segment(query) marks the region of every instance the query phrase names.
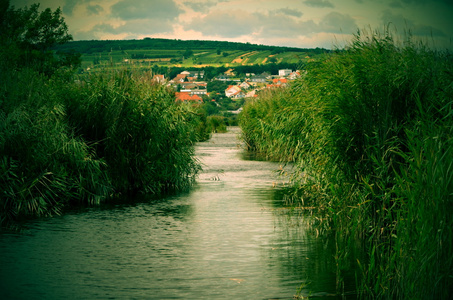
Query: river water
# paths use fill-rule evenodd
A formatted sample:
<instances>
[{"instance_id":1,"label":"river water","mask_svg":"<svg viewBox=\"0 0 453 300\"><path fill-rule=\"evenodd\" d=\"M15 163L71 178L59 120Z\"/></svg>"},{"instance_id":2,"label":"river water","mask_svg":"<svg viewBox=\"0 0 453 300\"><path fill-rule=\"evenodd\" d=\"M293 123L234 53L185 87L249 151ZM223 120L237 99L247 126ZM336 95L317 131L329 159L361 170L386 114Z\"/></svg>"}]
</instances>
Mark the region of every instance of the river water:
<instances>
[{"instance_id":1,"label":"river water","mask_svg":"<svg viewBox=\"0 0 453 300\"><path fill-rule=\"evenodd\" d=\"M281 192L286 180L277 174L281 166L277 163L247 159L237 139L239 128L232 128L228 133L215 134L211 140L197 145L196 152L204 167L193 189L189 192L159 200L142 198L127 204L115 204L69 212L62 216L31 221L25 224L23 232L0 232L0 291L2 299L292 299L295 295L334 299L336 282L333 239L317 234L305 225L312 217L302 211L287 208Z\"/></svg>"}]
</instances>

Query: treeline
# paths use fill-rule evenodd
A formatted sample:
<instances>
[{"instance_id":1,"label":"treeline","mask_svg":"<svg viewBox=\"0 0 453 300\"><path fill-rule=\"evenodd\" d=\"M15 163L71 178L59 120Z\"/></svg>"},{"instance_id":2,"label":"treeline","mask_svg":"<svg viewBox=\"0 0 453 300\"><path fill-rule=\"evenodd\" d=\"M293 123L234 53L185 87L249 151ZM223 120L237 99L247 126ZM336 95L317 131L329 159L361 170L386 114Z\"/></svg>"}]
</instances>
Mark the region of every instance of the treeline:
<instances>
[{"instance_id":1,"label":"treeline","mask_svg":"<svg viewBox=\"0 0 453 300\"><path fill-rule=\"evenodd\" d=\"M236 74L235 77L244 78L247 73L251 73L259 75L265 72L273 75L277 75L279 70L283 69L300 70L306 68L304 63L295 64L287 63L268 63L270 64L248 66L244 66L226 67L225 66L215 67L212 66L200 68L174 67L162 66L156 65L149 68L154 74L161 74L165 75L167 79L173 79L178 74L184 71L204 71L204 78L199 80L209 81L222 74L228 70L233 69Z\"/></svg>"},{"instance_id":2,"label":"treeline","mask_svg":"<svg viewBox=\"0 0 453 300\"><path fill-rule=\"evenodd\" d=\"M54 37L61 37L62 41L70 39L59 10L38 12L38 6L17 10L7 7L2 9L2 27L9 30L0 32L0 57L9 57L0 61L0 156L0 225L11 225L20 218L59 214L66 206L97 204L117 196L141 193L156 195L189 187L200 167L194 157L194 144L198 139L206 137L206 114L197 108L187 105L176 105L174 95L161 85L151 84L152 74L123 70L76 77L73 68L47 55L55 43ZM34 34L32 40L30 29L39 32L50 31L39 38ZM21 33L16 40L11 32ZM48 24L61 24L52 29ZM35 61L38 56L42 61Z\"/></svg>"},{"instance_id":3,"label":"treeline","mask_svg":"<svg viewBox=\"0 0 453 300\"><path fill-rule=\"evenodd\" d=\"M382 36L376 33L367 35L359 34L345 50L328 56L325 60L307 66L307 74L286 91L278 90L246 104L240 120L244 140L250 150L261 152L271 158L295 162L296 170L292 177L293 187L292 197L300 206L317 207L325 217L319 226L330 229L336 235L337 251L337 272L339 283L345 270L357 269L358 292L363 298L396 299L448 299L453 291L453 217L453 71L453 58L448 52L437 52L420 45L415 45L409 40L402 46L397 46L390 34ZM357 247L365 251L366 257L354 256Z\"/></svg>"},{"instance_id":4,"label":"treeline","mask_svg":"<svg viewBox=\"0 0 453 300\"><path fill-rule=\"evenodd\" d=\"M220 41L188 40L153 38L145 38L141 40L106 40L72 41L63 45L54 46L56 50L65 51L72 49L79 53L86 54L105 52L116 50L151 49L158 50L156 49L191 50L218 49L223 52L236 50L247 51L267 50L271 51L275 54L289 51L296 52L305 52L311 54L319 54L331 51L323 48L298 48L292 47L270 46L247 43Z\"/></svg>"}]
</instances>

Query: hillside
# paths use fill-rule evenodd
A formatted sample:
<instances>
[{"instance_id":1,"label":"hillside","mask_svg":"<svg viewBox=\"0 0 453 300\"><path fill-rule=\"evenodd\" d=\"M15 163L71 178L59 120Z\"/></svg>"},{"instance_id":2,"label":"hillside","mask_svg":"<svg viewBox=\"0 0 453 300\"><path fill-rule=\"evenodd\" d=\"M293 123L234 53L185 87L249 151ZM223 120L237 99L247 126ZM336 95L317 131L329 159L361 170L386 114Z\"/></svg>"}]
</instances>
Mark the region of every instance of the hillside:
<instances>
[{"instance_id":1,"label":"hillside","mask_svg":"<svg viewBox=\"0 0 453 300\"><path fill-rule=\"evenodd\" d=\"M145 68L154 67L221 67L253 66L270 64L288 65L288 67L301 65L314 56L328 52L329 50L319 48L313 49L293 48L261 45L246 43L215 41L157 39L151 38L147 38L140 40L107 40L75 41L59 46L54 50L61 51L73 50L82 54L82 69L94 69L132 65Z\"/></svg>"}]
</instances>

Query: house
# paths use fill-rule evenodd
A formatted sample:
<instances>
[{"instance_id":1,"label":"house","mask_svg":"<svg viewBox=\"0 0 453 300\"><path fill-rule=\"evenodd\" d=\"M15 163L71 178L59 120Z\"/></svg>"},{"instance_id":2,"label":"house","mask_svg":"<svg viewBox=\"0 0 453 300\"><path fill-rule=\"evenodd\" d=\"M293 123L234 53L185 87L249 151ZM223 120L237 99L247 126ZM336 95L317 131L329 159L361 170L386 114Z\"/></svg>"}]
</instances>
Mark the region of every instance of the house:
<instances>
[{"instance_id":1,"label":"house","mask_svg":"<svg viewBox=\"0 0 453 300\"><path fill-rule=\"evenodd\" d=\"M294 80L299 77L301 76L300 71L296 70L298 71L292 72L289 76L288 74L288 79L293 80Z\"/></svg>"},{"instance_id":2,"label":"house","mask_svg":"<svg viewBox=\"0 0 453 300\"><path fill-rule=\"evenodd\" d=\"M278 71L278 75L284 77L289 76L292 72L292 70L290 69L282 69Z\"/></svg>"},{"instance_id":3,"label":"house","mask_svg":"<svg viewBox=\"0 0 453 300\"><path fill-rule=\"evenodd\" d=\"M282 86L286 86L287 84L287 79L285 78L274 78L273 80L273 84L275 85Z\"/></svg>"},{"instance_id":4,"label":"house","mask_svg":"<svg viewBox=\"0 0 453 300\"><path fill-rule=\"evenodd\" d=\"M180 91L182 92L177 92L175 93L176 101L187 102L198 103L202 103L202 98L197 95L190 95L190 93L185 91Z\"/></svg>"},{"instance_id":5,"label":"house","mask_svg":"<svg viewBox=\"0 0 453 300\"><path fill-rule=\"evenodd\" d=\"M200 71L196 70L197 71L184 71L190 74L188 74L188 77L191 77L195 79L196 80L203 79L204 77L205 72L204 71Z\"/></svg>"},{"instance_id":6,"label":"house","mask_svg":"<svg viewBox=\"0 0 453 300\"><path fill-rule=\"evenodd\" d=\"M244 83L243 81L240 85L239 83L239 87L241 87L243 89L248 89L252 86L250 84L244 81Z\"/></svg>"},{"instance_id":7,"label":"house","mask_svg":"<svg viewBox=\"0 0 453 300\"><path fill-rule=\"evenodd\" d=\"M215 79L219 81L227 81L229 80L229 76L228 76L221 74L219 75L215 78Z\"/></svg>"},{"instance_id":8,"label":"house","mask_svg":"<svg viewBox=\"0 0 453 300\"><path fill-rule=\"evenodd\" d=\"M161 84L165 83L165 77L164 75L160 75L156 74L155 76L154 74L152 81L157 83Z\"/></svg>"},{"instance_id":9,"label":"house","mask_svg":"<svg viewBox=\"0 0 453 300\"><path fill-rule=\"evenodd\" d=\"M285 87L289 84L287 84L287 79L285 78L275 78L272 80L272 84L267 84L266 88L274 88Z\"/></svg>"},{"instance_id":10,"label":"house","mask_svg":"<svg viewBox=\"0 0 453 300\"><path fill-rule=\"evenodd\" d=\"M255 75L250 78L250 81L256 83L264 83L268 80L267 79L265 76L261 75Z\"/></svg>"},{"instance_id":11,"label":"house","mask_svg":"<svg viewBox=\"0 0 453 300\"><path fill-rule=\"evenodd\" d=\"M181 92L188 92L191 96L194 95L207 95L207 83L205 82L183 82L185 83L181 83Z\"/></svg>"},{"instance_id":12,"label":"house","mask_svg":"<svg viewBox=\"0 0 453 300\"><path fill-rule=\"evenodd\" d=\"M243 94L240 87L236 85L230 85L225 91L225 96L229 98L238 98L238 95L239 97L241 92Z\"/></svg>"},{"instance_id":13,"label":"house","mask_svg":"<svg viewBox=\"0 0 453 300\"><path fill-rule=\"evenodd\" d=\"M171 80L173 81L171 82L178 83L183 83L185 80L187 76L187 74L177 74L175 78Z\"/></svg>"},{"instance_id":14,"label":"house","mask_svg":"<svg viewBox=\"0 0 453 300\"><path fill-rule=\"evenodd\" d=\"M249 92L245 95L246 98L250 98L257 97L256 90L253 90Z\"/></svg>"},{"instance_id":15,"label":"house","mask_svg":"<svg viewBox=\"0 0 453 300\"><path fill-rule=\"evenodd\" d=\"M252 76L250 79L251 82L259 83L263 83L266 82L271 75L269 73L265 72L261 73L263 74Z\"/></svg>"}]
</instances>

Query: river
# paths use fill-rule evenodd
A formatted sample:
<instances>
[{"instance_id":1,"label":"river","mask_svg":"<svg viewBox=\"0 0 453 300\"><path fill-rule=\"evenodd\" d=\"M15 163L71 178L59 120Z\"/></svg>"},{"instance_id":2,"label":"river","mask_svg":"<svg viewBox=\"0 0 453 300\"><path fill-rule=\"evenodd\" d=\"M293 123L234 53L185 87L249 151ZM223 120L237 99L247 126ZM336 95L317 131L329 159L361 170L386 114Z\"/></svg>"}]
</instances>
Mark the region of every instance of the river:
<instances>
[{"instance_id":1,"label":"river","mask_svg":"<svg viewBox=\"0 0 453 300\"><path fill-rule=\"evenodd\" d=\"M57 217L39 219L25 223L21 232L0 232L0 289L3 299L292 299L295 295L334 299L336 281L333 240L306 227L307 221L313 217L303 211L287 208L282 194L285 178L278 175L279 163L248 159L238 141L239 128L231 128L228 133L216 134L209 141L197 144L196 153L204 168L191 191L159 200L142 198L132 201L76 210Z\"/></svg>"}]
</instances>

